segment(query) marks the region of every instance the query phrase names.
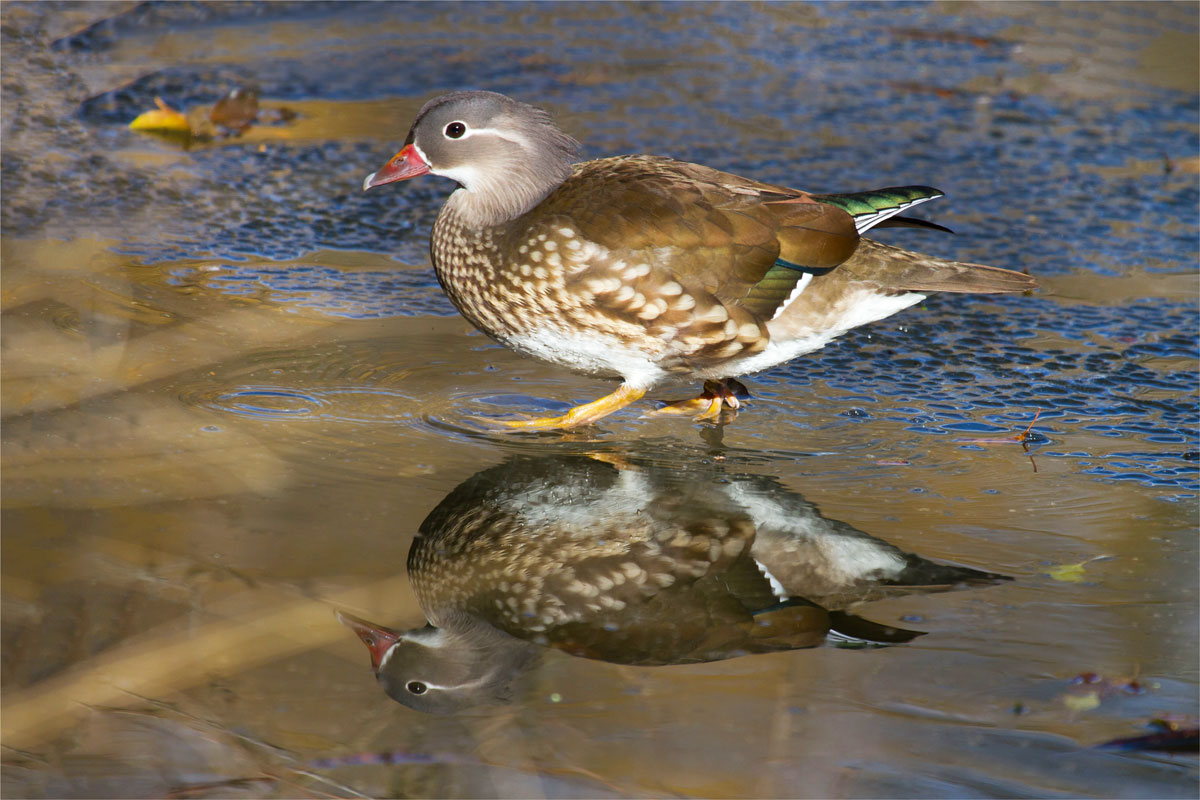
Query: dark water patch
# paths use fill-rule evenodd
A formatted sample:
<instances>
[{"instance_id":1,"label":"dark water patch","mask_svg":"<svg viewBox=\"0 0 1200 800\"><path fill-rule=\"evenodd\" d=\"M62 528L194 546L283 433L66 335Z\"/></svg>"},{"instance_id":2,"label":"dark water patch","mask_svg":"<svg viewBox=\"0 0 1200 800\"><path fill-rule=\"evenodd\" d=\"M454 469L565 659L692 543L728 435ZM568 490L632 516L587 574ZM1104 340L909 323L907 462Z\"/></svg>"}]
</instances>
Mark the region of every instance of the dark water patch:
<instances>
[{"instance_id":1,"label":"dark water patch","mask_svg":"<svg viewBox=\"0 0 1200 800\"><path fill-rule=\"evenodd\" d=\"M328 15L338 8L353 5L334 2L264 2L251 0L250 2L143 2L90 24L82 29L55 40L49 44L52 50L78 53L103 51L127 36L181 31L216 25L236 25L288 18L293 19Z\"/></svg>"},{"instance_id":2,"label":"dark water patch","mask_svg":"<svg viewBox=\"0 0 1200 800\"><path fill-rule=\"evenodd\" d=\"M438 285L432 269L398 269L389 271L344 269L310 264L283 263L277 266L257 260L251 263L241 264L227 262L179 267L171 270L166 282L178 286L202 286L233 295L261 297L299 309L311 309L321 314L356 319L366 319L402 316L450 316L457 313Z\"/></svg>"},{"instance_id":3,"label":"dark water patch","mask_svg":"<svg viewBox=\"0 0 1200 800\"><path fill-rule=\"evenodd\" d=\"M1096 436L1156 446L1133 460L1110 460L1104 452L1039 451L1039 456L1090 461L1077 467L1087 474L1136 481L1145 485L1198 490L1197 474L1180 461L1180 454L1197 443L1196 419L1200 417L1194 366L1200 358L1196 340L1181 333L1194 323L1195 307L1142 300L1117 307L1062 306L1033 298L1010 299L999 309L986 299L940 298L930 303L927 316L901 317L856 330L823 349L755 377L752 386L820 387L824 403L848 404L875 419L901 423L907 431L930 435L1001 439L1019 435L1033 421L1025 445L1068 444L1076 436ZM1078 343L1076 352L1039 345L1046 334ZM976 449L987 444L971 440L960 446ZM848 422L858 415L836 410ZM981 344L963 348L963 341Z\"/></svg>"},{"instance_id":4,"label":"dark water patch","mask_svg":"<svg viewBox=\"0 0 1200 800\"><path fill-rule=\"evenodd\" d=\"M1194 96L1142 85L1125 103L980 89L997 75L1026 75L1030 67L1015 56L1019 43L991 39L1021 21L1020 14L972 22L971 36L912 36L911 30L944 30L945 20L922 6L818 7L816 16L799 8L776 8L769 25L747 25L743 12L722 4L646 7L610 6L594 13L554 13L566 7L475 4L450 39L440 33L458 14L441 4L263 5L149 4L61 40L61 47L83 60L119 41L194 30L198 36L223 25L337 22L341 36L314 34L322 59L287 57L271 46L247 60L220 63L199 46L176 63L83 101L77 115L101 147L86 157L51 137L25 153L5 153L5 231L63 228L74 221L125 228L129 246L150 257L158 247L163 259L245 253L271 258L296 257L315 247L347 247L416 256L407 239L423 237L445 188L432 180L361 198L358 183L391 153L375 144L322 143L220 148L190 153L188 169L198 180L187 191L110 155L146 141L123 127L159 95L180 106L211 101L230 86L251 83L272 100L422 98L439 88L483 85L556 107L593 156L638 150L667 154L815 190L843 190L898 183L933 183L951 195L921 212L950 223L961 235L920 241L935 252L1052 275L1080 268L1113 275L1134 264L1170 271L1192 268L1197 259L1193 226L1198 187L1185 176L1109 175L1095 170L1197 152ZM165 243L157 226L128 226L129 218L152 208L187 202L197 213L173 220ZM34 163L49 149L80 161L73 167L48 171ZM524 44L487 26L521 24L532 38ZM696 36L718 42L724 32L738 48L695 48ZM927 92L895 80L936 75ZM613 66L607 37L619 35L621 66ZM681 91L664 98L664 80ZM404 130L381 132L399 142Z\"/></svg>"},{"instance_id":5,"label":"dark water patch","mask_svg":"<svg viewBox=\"0 0 1200 800\"><path fill-rule=\"evenodd\" d=\"M378 167L382 156L377 149L362 143L331 142L307 148L233 146L193 153L194 178L185 189L165 188L146 174L130 185L111 161L98 156L91 165L92 181L103 186L108 179L128 193L124 200L87 215L89 229L118 224L123 217L135 218L143 211L162 208L185 192L193 204L190 214L161 220L152 239L128 235L118 252L136 256L145 265L193 259L295 259L319 249L353 249L386 252L407 263L427 262L428 232L449 186L436 181L411 183L396 193L362 193L361 178ZM16 232L29 233L21 219L40 226L40 214L66 212L77 202L64 195L51 199L42 208L16 206L9 217Z\"/></svg>"}]
</instances>

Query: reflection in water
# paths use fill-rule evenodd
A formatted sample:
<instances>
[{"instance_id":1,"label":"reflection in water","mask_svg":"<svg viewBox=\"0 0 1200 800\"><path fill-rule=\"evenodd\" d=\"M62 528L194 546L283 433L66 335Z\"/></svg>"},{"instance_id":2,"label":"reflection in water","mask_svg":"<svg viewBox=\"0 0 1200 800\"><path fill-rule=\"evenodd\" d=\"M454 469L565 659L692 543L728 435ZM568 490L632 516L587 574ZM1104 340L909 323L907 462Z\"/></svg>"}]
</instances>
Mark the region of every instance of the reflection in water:
<instances>
[{"instance_id":1,"label":"reflection in water","mask_svg":"<svg viewBox=\"0 0 1200 800\"><path fill-rule=\"evenodd\" d=\"M820 514L814 506L768 477L725 474L718 466L670 470L611 456L516 456L461 483L425 520L408 556L409 576L430 625L401 633L356 618L340 616L368 646L378 679L391 697L415 709L441 713L510 699L516 678L533 666L542 645L587 658L643 666L693 663L817 646L830 641L847 647L903 643L921 635L845 613L850 604L906 591L934 591L1006 581L1005 576L931 562Z\"/></svg>"}]
</instances>

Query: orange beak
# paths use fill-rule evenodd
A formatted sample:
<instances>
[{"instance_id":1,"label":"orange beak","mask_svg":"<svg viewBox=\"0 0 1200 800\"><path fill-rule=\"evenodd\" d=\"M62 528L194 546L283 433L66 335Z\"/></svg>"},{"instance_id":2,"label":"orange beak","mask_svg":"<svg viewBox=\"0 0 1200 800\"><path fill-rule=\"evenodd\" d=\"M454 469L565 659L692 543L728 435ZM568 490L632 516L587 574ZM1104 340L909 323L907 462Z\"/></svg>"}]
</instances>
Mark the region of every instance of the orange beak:
<instances>
[{"instance_id":1,"label":"orange beak","mask_svg":"<svg viewBox=\"0 0 1200 800\"><path fill-rule=\"evenodd\" d=\"M413 144L408 144L379 170L367 176L363 183L364 191L376 186L419 176L430 172L430 166L420 155Z\"/></svg>"},{"instance_id":2,"label":"orange beak","mask_svg":"<svg viewBox=\"0 0 1200 800\"><path fill-rule=\"evenodd\" d=\"M335 611L335 615L341 623L352 630L367 647L370 652L373 670L378 671L383 658L392 645L396 643L400 637L397 632L345 613Z\"/></svg>"}]
</instances>

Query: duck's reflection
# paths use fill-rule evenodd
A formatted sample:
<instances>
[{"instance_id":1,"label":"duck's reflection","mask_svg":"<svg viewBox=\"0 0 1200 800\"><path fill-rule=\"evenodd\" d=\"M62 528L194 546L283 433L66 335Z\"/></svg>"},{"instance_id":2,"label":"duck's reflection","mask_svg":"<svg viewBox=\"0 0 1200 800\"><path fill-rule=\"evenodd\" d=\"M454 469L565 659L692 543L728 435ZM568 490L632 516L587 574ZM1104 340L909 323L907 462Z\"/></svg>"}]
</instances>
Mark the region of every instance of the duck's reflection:
<instances>
[{"instance_id":1,"label":"duck's reflection","mask_svg":"<svg viewBox=\"0 0 1200 800\"><path fill-rule=\"evenodd\" d=\"M578 656L625 664L650 666L712 661L745 655L818 646L829 640L862 646L905 643L922 633L879 624L843 612L849 604L906 591L934 591L1006 580L1005 576L931 562L820 514L814 506L768 477L726 474L717 468L681 470L584 455L512 458L465 481L426 518L408 556L409 577L430 625L401 633L341 614L341 618L368 645L377 677L391 698L421 711L442 712L508 700L513 680L532 665L541 647L553 647Z\"/></svg>"}]
</instances>

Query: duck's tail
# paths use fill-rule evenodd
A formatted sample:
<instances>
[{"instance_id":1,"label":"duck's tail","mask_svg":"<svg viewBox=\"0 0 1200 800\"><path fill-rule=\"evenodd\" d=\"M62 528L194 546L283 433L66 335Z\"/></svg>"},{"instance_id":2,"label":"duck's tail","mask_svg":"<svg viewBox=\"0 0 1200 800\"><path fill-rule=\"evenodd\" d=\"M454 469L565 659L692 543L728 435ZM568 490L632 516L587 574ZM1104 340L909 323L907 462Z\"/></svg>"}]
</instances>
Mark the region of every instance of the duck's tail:
<instances>
[{"instance_id":1,"label":"duck's tail","mask_svg":"<svg viewBox=\"0 0 1200 800\"><path fill-rule=\"evenodd\" d=\"M837 268L845 276L876 282L889 291L925 293L934 292L999 294L1024 292L1036 287L1036 282L1027 274L985 265L945 260L863 238L854 256Z\"/></svg>"}]
</instances>

